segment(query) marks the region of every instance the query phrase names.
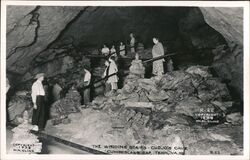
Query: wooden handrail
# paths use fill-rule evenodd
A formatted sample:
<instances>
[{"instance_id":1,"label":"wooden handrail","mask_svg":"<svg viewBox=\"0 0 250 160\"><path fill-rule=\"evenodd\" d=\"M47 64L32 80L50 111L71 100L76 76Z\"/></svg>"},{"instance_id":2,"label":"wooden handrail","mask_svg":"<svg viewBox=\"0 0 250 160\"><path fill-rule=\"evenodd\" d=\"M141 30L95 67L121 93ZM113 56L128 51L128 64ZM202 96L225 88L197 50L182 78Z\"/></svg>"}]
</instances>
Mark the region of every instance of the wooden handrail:
<instances>
[{"instance_id":1,"label":"wooden handrail","mask_svg":"<svg viewBox=\"0 0 250 160\"><path fill-rule=\"evenodd\" d=\"M171 55L175 55L178 53L171 53L173 54L169 54L161 56L147 60L143 61L143 63L153 62L154 61L165 58L166 57L173 56Z\"/></svg>"},{"instance_id":2,"label":"wooden handrail","mask_svg":"<svg viewBox=\"0 0 250 160\"><path fill-rule=\"evenodd\" d=\"M95 84L101 81L108 79L108 78L114 76L115 74L116 76L118 72L114 73L105 77L95 81L91 83L87 86L84 87L84 89L90 88L90 86ZM173 54L169 54L161 56L154 58L144 61L142 62L145 63L152 62L157 60L162 59L169 56L176 55L176 53L171 53Z\"/></svg>"}]
</instances>

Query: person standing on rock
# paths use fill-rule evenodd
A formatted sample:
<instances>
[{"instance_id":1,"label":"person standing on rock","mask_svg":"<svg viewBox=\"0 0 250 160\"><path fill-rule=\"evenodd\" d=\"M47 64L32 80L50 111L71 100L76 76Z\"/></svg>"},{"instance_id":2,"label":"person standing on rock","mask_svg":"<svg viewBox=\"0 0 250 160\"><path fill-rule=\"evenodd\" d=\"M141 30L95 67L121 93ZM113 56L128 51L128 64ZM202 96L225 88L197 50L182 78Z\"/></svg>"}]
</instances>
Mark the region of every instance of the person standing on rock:
<instances>
[{"instance_id":1,"label":"person standing on rock","mask_svg":"<svg viewBox=\"0 0 250 160\"><path fill-rule=\"evenodd\" d=\"M103 75L103 79L104 77L108 77L107 81L105 82L107 83L106 87L107 89L107 85L109 85L110 83L111 87L111 91L114 92L118 89L117 82L118 82L118 78L117 74L114 74L118 72L118 69L116 64L114 60L114 57L111 56L108 61L107 59L105 62L106 68ZM111 76L109 77L107 76Z\"/></svg>"},{"instance_id":2,"label":"person standing on rock","mask_svg":"<svg viewBox=\"0 0 250 160\"><path fill-rule=\"evenodd\" d=\"M174 70L173 63L172 59L169 57L167 61L167 70L168 72L172 72Z\"/></svg>"},{"instance_id":3,"label":"person standing on rock","mask_svg":"<svg viewBox=\"0 0 250 160\"><path fill-rule=\"evenodd\" d=\"M130 33L130 49L131 53L135 53L135 38L133 33Z\"/></svg>"},{"instance_id":4,"label":"person standing on rock","mask_svg":"<svg viewBox=\"0 0 250 160\"><path fill-rule=\"evenodd\" d=\"M152 53L153 58L156 58L164 55L164 49L162 44L157 37L154 37L153 39L153 43L156 45L153 46ZM162 59L157 60L153 62L153 74L157 76L160 76L164 74L164 67L163 62L165 61L163 57Z\"/></svg>"},{"instance_id":5,"label":"person standing on rock","mask_svg":"<svg viewBox=\"0 0 250 160\"><path fill-rule=\"evenodd\" d=\"M109 75L110 61L109 60L105 60L105 65L106 67L104 72L102 76L102 78L108 77ZM110 87L110 83L108 83L107 79L105 82L105 93L109 91L110 91L111 85Z\"/></svg>"},{"instance_id":6,"label":"person standing on rock","mask_svg":"<svg viewBox=\"0 0 250 160\"><path fill-rule=\"evenodd\" d=\"M122 41L121 43L120 41L119 51L120 49L120 56L124 57L125 55L125 46Z\"/></svg>"},{"instance_id":7,"label":"person standing on rock","mask_svg":"<svg viewBox=\"0 0 250 160\"><path fill-rule=\"evenodd\" d=\"M117 56L115 46L113 44L112 47L110 50L111 56Z\"/></svg>"},{"instance_id":8,"label":"person standing on rock","mask_svg":"<svg viewBox=\"0 0 250 160\"><path fill-rule=\"evenodd\" d=\"M83 96L84 100L84 104L88 104L90 101L90 85L89 87L91 80L91 74L88 69L89 68L85 66L84 69L85 74L84 75L84 91Z\"/></svg>"},{"instance_id":9,"label":"person standing on rock","mask_svg":"<svg viewBox=\"0 0 250 160\"><path fill-rule=\"evenodd\" d=\"M44 73L40 73L35 76L35 79L38 79L33 83L32 88L32 93L31 93L33 105L33 106L32 125L36 125L35 129L33 130L37 130L37 129L41 131L44 130L46 121L45 112L45 91L42 82L44 79Z\"/></svg>"},{"instance_id":10,"label":"person standing on rock","mask_svg":"<svg viewBox=\"0 0 250 160\"><path fill-rule=\"evenodd\" d=\"M113 60L117 61L118 59L115 47L115 45L112 45L112 48L110 50L110 56L114 57L115 59Z\"/></svg>"},{"instance_id":11,"label":"person standing on rock","mask_svg":"<svg viewBox=\"0 0 250 160\"><path fill-rule=\"evenodd\" d=\"M102 50L101 51L102 55L107 56L108 56L110 51L109 52L109 48L105 45L107 44L104 44Z\"/></svg>"}]
</instances>

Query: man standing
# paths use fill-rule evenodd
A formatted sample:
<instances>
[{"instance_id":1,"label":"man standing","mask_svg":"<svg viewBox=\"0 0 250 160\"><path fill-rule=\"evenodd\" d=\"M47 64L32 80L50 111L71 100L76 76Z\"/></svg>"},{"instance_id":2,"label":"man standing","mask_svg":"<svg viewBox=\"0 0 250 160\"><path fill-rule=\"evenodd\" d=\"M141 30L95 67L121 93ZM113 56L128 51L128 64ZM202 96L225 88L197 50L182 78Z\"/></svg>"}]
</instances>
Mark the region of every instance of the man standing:
<instances>
[{"instance_id":1,"label":"man standing","mask_svg":"<svg viewBox=\"0 0 250 160\"><path fill-rule=\"evenodd\" d=\"M118 80L118 77L116 73L118 73L118 69L116 63L115 64L114 59L111 55L111 57L105 61L105 64L106 68L103 74L102 78L107 77L108 77L106 83L105 92L108 92L110 87L109 87L111 84L111 90L114 94L118 88L117 84Z\"/></svg>"},{"instance_id":2,"label":"man standing","mask_svg":"<svg viewBox=\"0 0 250 160\"><path fill-rule=\"evenodd\" d=\"M134 34L132 33L130 33L130 39L131 37L130 42L131 53L135 53L135 41Z\"/></svg>"},{"instance_id":3,"label":"man standing","mask_svg":"<svg viewBox=\"0 0 250 160\"><path fill-rule=\"evenodd\" d=\"M116 74L108 78L108 82L111 84L111 88L112 92L115 92L118 88L117 84L118 80L118 78L117 74L114 73L118 73L118 69L116 64L114 60L116 59L114 58L116 57L112 56L109 58L110 64L110 65L108 73L109 75Z\"/></svg>"},{"instance_id":4,"label":"man standing","mask_svg":"<svg viewBox=\"0 0 250 160\"><path fill-rule=\"evenodd\" d=\"M120 52L120 56L124 57L125 55L125 46L122 41L121 43L120 41L120 47L119 45Z\"/></svg>"},{"instance_id":5,"label":"man standing","mask_svg":"<svg viewBox=\"0 0 250 160\"><path fill-rule=\"evenodd\" d=\"M159 39L155 37L154 36L153 41L155 45L153 46L152 53L153 58L156 58L164 55L164 50L163 46L161 42L159 42ZM164 74L164 69L163 62L165 61L163 57L162 59L157 60L153 62L153 74L157 76L160 76Z\"/></svg>"},{"instance_id":6,"label":"man standing","mask_svg":"<svg viewBox=\"0 0 250 160\"><path fill-rule=\"evenodd\" d=\"M101 51L102 55L108 56L110 51L109 48L105 45L107 44L104 44L102 50Z\"/></svg>"},{"instance_id":7,"label":"man standing","mask_svg":"<svg viewBox=\"0 0 250 160\"><path fill-rule=\"evenodd\" d=\"M44 73L40 73L35 76L35 79L38 79L33 83L32 88L32 95L31 93L33 104L33 110L32 121L32 125L36 125L36 128L33 130L37 130L37 129L41 131L44 130L46 121L45 116L45 91L42 82L44 79Z\"/></svg>"},{"instance_id":8,"label":"man standing","mask_svg":"<svg viewBox=\"0 0 250 160\"><path fill-rule=\"evenodd\" d=\"M91 80L91 73L88 71L86 65L84 68L84 91L83 96L84 100L84 104L88 104L90 101L90 85L89 87Z\"/></svg>"}]
</instances>

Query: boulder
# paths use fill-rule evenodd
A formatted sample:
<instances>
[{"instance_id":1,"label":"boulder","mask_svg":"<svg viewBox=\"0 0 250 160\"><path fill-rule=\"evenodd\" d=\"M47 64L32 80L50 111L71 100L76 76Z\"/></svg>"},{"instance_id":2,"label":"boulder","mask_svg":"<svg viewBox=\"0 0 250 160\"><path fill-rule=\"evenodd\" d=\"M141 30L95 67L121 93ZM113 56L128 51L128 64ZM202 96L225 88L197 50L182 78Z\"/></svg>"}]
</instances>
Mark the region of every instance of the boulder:
<instances>
[{"instance_id":1,"label":"boulder","mask_svg":"<svg viewBox=\"0 0 250 160\"><path fill-rule=\"evenodd\" d=\"M125 107L132 107L147 108L152 108L155 106L150 102L126 102L124 103Z\"/></svg>"},{"instance_id":2,"label":"boulder","mask_svg":"<svg viewBox=\"0 0 250 160\"><path fill-rule=\"evenodd\" d=\"M95 98L92 102L93 104L100 105L107 101L107 98L104 96L99 96Z\"/></svg>"},{"instance_id":3,"label":"boulder","mask_svg":"<svg viewBox=\"0 0 250 160\"><path fill-rule=\"evenodd\" d=\"M13 135L11 143L12 145L10 149L10 153L13 153L18 154L16 153L23 154L31 154L40 153L42 149L42 143L39 142L38 136L35 135L30 132L35 126L36 125L31 125L29 122L29 117L28 112L24 112L21 118L22 118L22 122L16 127L12 129ZM23 148L18 146L17 144L30 145L30 149L28 148ZM22 150L23 149L27 152L23 152Z\"/></svg>"},{"instance_id":4,"label":"boulder","mask_svg":"<svg viewBox=\"0 0 250 160\"><path fill-rule=\"evenodd\" d=\"M158 111L154 111L156 112L152 112L152 118L149 126L154 130L162 130L164 127L169 126L185 125L189 125L189 124L193 123L191 118L187 116L177 113L175 113L171 111L166 112Z\"/></svg>"},{"instance_id":5,"label":"boulder","mask_svg":"<svg viewBox=\"0 0 250 160\"><path fill-rule=\"evenodd\" d=\"M139 102L139 94L135 93L130 93L132 94L120 94L115 98L118 100L122 100L124 102Z\"/></svg>"},{"instance_id":6,"label":"boulder","mask_svg":"<svg viewBox=\"0 0 250 160\"><path fill-rule=\"evenodd\" d=\"M157 92L157 90L156 85L152 79L138 79L138 84L139 82L138 86L143 89L144 89L148 92L153 91Z\"/></svg>"},{"instance_id":7,"label":"boulder","mask_svg":"<svg viewBox=\"0 0 250 160\"><path fill-rule=\"evenodd\" d=\"M126 94L127 93L132 93L135 88L135 85L131 82L129 82L125 84L122 89L122 92Z\"/></svg>"},{"instance_id":8,"label":"boulder","mask_svg":"<svg viewBox=\"0 0 250 160\"><path fill-rule=\"evenodd\" d=\"M54 102L60 99L61 95L62 88L57 82L53 87L52 91L53 101Z\"/></svg>"},{"instance_id":9,"label":"boulder","mask_svg":"<svg viewBox=\"0 0 250 160\"><path fill-rule=\"evenodd\" d=\"M231 101L223 102L217 101L213 101L210 103L220 108L223 112L227 112L233 105L233 102Z\"/></svg>"},{"instance_id":10,"label":"boulder","mask_svg":"<svg viewBox=\"0 0 250 160\"><path fill-rule=\"evenodd\" d=\"M234 113L233 113L226 115L226 121L231 123L234 124L242 124L243 122L243 116L238 112Z\"/></svg>"},{"instance_id":11,"label":"boulder","mask_svg":"<svg viewBox=\"0 0 250 160\"><path fill-rule=\"evenodd\" d=\"M163 90L159 90L161 91L155 92L153 91L148 94L148 96L147 96L150 101L155 102L167 100L170 96L167 94L169 93Z\"/></svg>"},{"instance_id":12,"label":"boulder","mask_svg":"<svg viewBox=\"0 0 250 160\"><path fill-rule=\"evenodd\" d=\"M209 73L208 68L209 70L208 66L192 66L187 69L186 70L187 73L199 75L202 77L206 78L207 77L211 77L213 76Z\"/></svg>"},{"instance_id":13,"label":"boulder","mask_svg":"<svg viewBox=\"0 0 250 160\"><path fill-rule=\"evenodd\" d=\"M32 108L33 104L30 96L25 96L27 95L18 96L17 95L13 96L10 100L10 101L8 105L8 110L9 120L14 120L17 115L22 115L22 113L26 110L28 110Z\"/></svg>"},{"instance_id":14,"label":"boulder","mask_svg":"<svg viewBox=\"0 0 250 160\"><path fill-rule=\"evenodd\" d=\"M52 118L55 118L66 117L69 113L80 112L81 101L81 97L77 90L75 88L71 88L66 95L65 98L59 100L53 103L50 109L50 114Z\"/></svg>"},{"instance_id":15,"label":"boulder","mask_svg":"<svg viewBox=\"0 0 250 160\"><path fill-rule=\"evenodd\" d=\"M176 105L175 110L178 113L185 114L185 115L193 117L196 112L200 112L200 110L202 106L202 101L199 99L195 97L189 97L189 98L184 100L180 102Z\"/></svg>"},{"instance_id":16,"label":"boulder","mask_svg":"<svg viewBox=\"0 0 250 160\"><path fill-rule=\"evenodd\" d=\"M210 93L215 96L212 98L215 99L222 101L231 100L231 97L228 89L226 85L226 84L223 83L219 80L221 79L215 78L210 78L206 80L206 84Z\"/></svg>"},{"instance_id":17,"label":"boulder","mask_svg":"<svg viewBox=\"0 0 250 160\"><path fill-rule=\"evenodd\" d=\"M159 83L159 87L160 85L162 89L169 89L167 90L173 89L177 89L179 84L183 82L184 82L191 77L191 76L186 73L182 71L173 71L168 73L163 76Z\"/></svg>"},{"instance_id":18,"label":"boulder","mask_svg":"<svg viewBox=\"0 0 250 160\"><path fill-rule=\"evenodd\" d=\"M174 111L175 103L170 103L170 104L166 102L155 102L153 103L154 105L153 111L162 111L163 112Z\"/></svg>"}]
</instances>

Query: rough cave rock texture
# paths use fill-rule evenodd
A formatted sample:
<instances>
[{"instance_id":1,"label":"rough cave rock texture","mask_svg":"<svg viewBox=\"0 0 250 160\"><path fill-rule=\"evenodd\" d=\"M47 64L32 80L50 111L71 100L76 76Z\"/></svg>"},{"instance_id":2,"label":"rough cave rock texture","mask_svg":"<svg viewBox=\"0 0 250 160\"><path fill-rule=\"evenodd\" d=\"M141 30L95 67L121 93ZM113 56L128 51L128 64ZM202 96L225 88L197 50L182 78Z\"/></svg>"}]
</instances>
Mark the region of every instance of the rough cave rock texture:
<instances>
[{"instance_id":1,"label":"rough cave rock texture","mask_svg":"<svg viewBox=\"0 0 250 160\"><path fill-rule=\"evenodd\" d=\"M242 22L243 17L241 8L188 8L182 7L178 8L150 7L146 8L140 7L118 7L114 8L110 7L63 7L31 6L25 7L9 6L7 9L8 14L7 23L7 72L10 77L12 73L20 75L20 81L25 81L29 79L38 72L44 72L51 76L66 72L67 68L71 68L75 61L76 56L82 56L86 54L93 54L93 49L99 49L105 41L109 45L116 44L122 39L126 44L129 40L128 33L133 32L137 35L137 40L143 43L145 48L152 48L152 37L157 34L163 43L168 49L169 52L179 52L183 54L174 58L174 65L181 65L188 62L196 63L203 65L203 60L205 65L212 65L218 75L228 82L238 93L242 93L243 79L242 59L243 55L242 48ZM59 56L65 52L66 56ZM184 52L189 50L189 53Z\"/></svg>"},{"instance_id":2,"label":"rough cave rock texture","mask_svg":"<svg viewBox=\"0 0 250 160\"><path fill-rule=\"evenodd\" d=\"M67 24L75 18L81 9L76 7L34 7L32 6L30 7L10 6L7 8L8 14L8 18L7 22L8 26L7 39L7 63L8 71L23 74L29 69L29 65L35 57L39 55L39 53L46 49L50 43L54 41L59 35L63 29L67 26Z\"/></svg>"},{"instance_id":3,"label":"rough cave rock texture","mask_svg":"<svg viewBox=\"0 0 250 160\"><path fill-rule=\"evenodd\" d=\"M229 81L229 85L236 91L236 94L240 94L240 98L243 99L243 9L238 7L234 8L200 8L203 14L205 21L212 27L222 34L228 43L228 47L224 46L218 46L213 52L215 56L214 61L212 65L218 75L224 79Z\"/></svg>"}]
</instances>

